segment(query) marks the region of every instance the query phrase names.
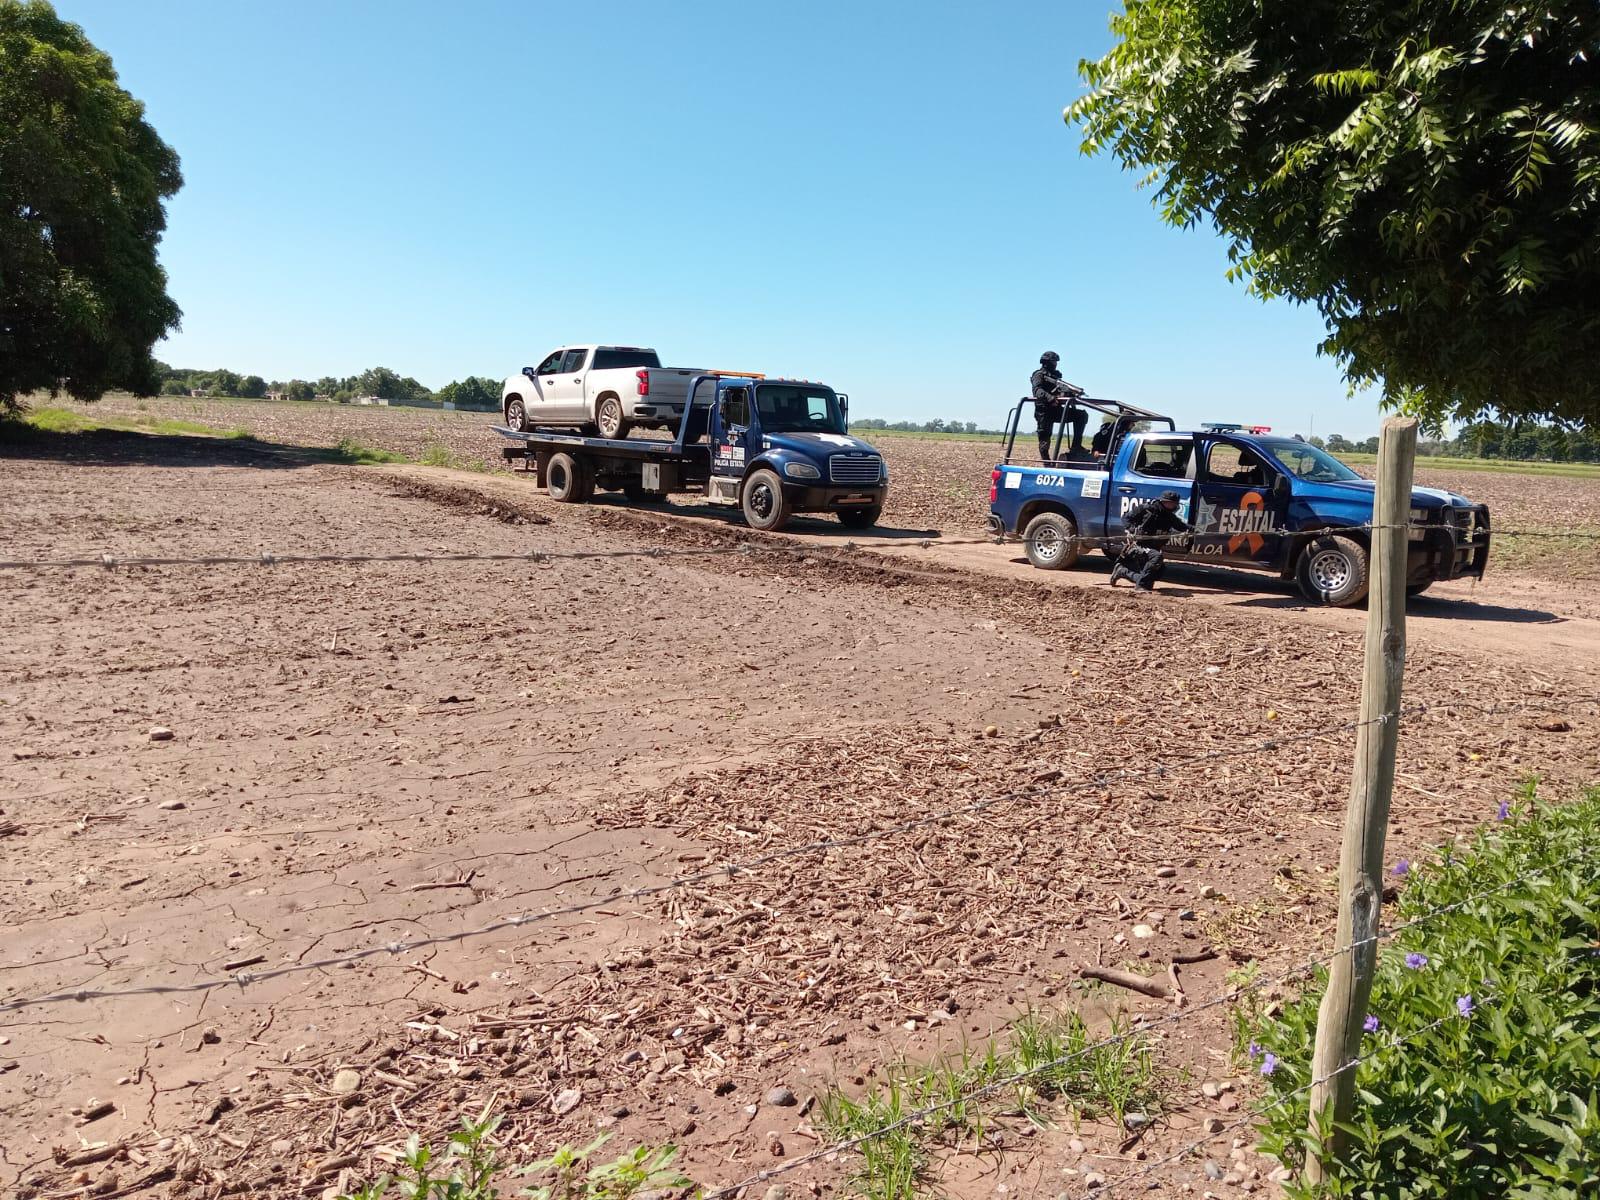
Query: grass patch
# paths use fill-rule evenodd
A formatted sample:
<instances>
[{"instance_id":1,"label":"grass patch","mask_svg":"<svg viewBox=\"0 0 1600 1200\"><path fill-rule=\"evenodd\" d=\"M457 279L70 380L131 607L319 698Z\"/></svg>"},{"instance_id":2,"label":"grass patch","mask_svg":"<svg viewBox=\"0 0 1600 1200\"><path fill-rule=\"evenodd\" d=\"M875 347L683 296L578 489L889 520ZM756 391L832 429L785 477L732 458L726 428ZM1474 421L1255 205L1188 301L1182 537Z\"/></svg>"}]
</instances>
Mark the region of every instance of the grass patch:
<instances>
[{"instance_id":1,"label":"grass patch","mask_svg":"<svg viewBox=\"0 0 1600 1200\"><path fill-rule=\"evenodd\" d=\"M406 463L410 461L404 454L368 447L346 436L337 446L328 452L329 460L352 465L368 465Z\"/></svg>"},{"instance_id":2,"label":"grass patch","mask_svg":"<svg viewBox=\"0 0 1600 1200\"><path fill-rule=\"evenodd\" d=\"M1291 1181L1285 1190L1293 1197L1523 1198L1527 1200L1572 1200L1600 1195L1600 788L1568 806L1540 805L1531 785L1468 848L1413 868L1390 924L1400 924L1457 905L1400 934L1381 954L1357 1078L1358 1099L1347 1152L1319 1191ZM1308 1082L1317 1014L1326 975L1276 1016L1241 1014L1238 1036L1251 1044L1245 1054L1271 1066L1266 1086L1282 1102L1266 1112L1261 1130L1263 1148L1297 1172L1308 1154Z\"/></svg>"},{"instance_id":3,"label":"grass patch","mask_svg":"<svg viewBox=\"0 0 1600 1200\"><path fill-rule=\"evenodd\" d=\"M499 1200L502 1194L493 1180L505 1170L494 1135L502 1119L486 1110L476 1121L463 1116L462 1125L438 1150L411 1134L403 1149L390 1155L395 1160L396 1172L382 1175L341 1200L378 1200L391 1194L411 1200ZM606 1133L584 1148L560 1147L550 1157L512 1172L544 1181L518 1193L542 1200L630 1200L641 1192L685 1188L691 1182L671 1168L677 1152L676 1146L641 1147L610 1162L588 1165L610 1136Z\"/></svg>"},{"instance_id":4,"label":"grass patch","mask_svg":"<svg viewBox=\"0 0 1600 1200\"><path fill-rule=\"evenodd\" d=\"M1416 470L1457 470L1499 474L1551 476L1600 479L1600 464L1508 460L1419 455L1416 459ZM1357 452L1337 453L1337 458L1351 465L1376 465L1377 455Z\"/></svg>"},{"instance_id":5,"label":"grass patch","mask_svg":"<svg viewBox=\"0 0 1600 1200\"><path fill-rule=\"evenodd\" d=\"M430 442L425 446L419 462L432 467L457 468L461 465L454 453L446 446L437 442Z\"/></svg>"},{"instance_id":6,"label":"grass patch","mask_svg":"<svg viewBox=\"0 0 1600 1200\"><path fill-rule=\"evenodd\" d=\"M864 427L853 425L848 429L851 434L869 442L880 439L914 439L944 441L964 441L994 443L1004 442L1005 434L998 432L973 432L897 430Z\"/></svg>"},{"instance_id":7,"label":"grass patch","mask_svg":"<svg viewBox=\"0 0 1600 1200\"><path fill-rule=\"evenodd\" d=\"M1058 1114L1078 1118L1112 1116L1121 1124L1132 1111L1148 1116L1158 1102L1157 1079L1149 1041L1140 1034L1099 1046L1077 1012L1058 1013L1027 1012L1014 1026L1006 1047L993 1037L976 1050L969 1046L930 1063L901 1062L890 1066L881 1081L859 1097L834 1088L819 1099L819 1120L829 1139L857 1138L899 1123L911 1113L939 1104L940 1110L862 1143L854 1183L870 1200L911 1200L927 1184L934 1150L981 1142L987 1122L998 1111L1019 1114L1042 1127ZM1127 1032L1113 1025L1112 1033Z\"/></svg>"},{"instance_id":8,"label":"grass patch","mask_svg":"<svg viewBox=\"0 0 1600 1200\"><path fill-rule=\"evenodd\" d=\"M40 433L59 434L75 434L104 431L149 433L164 436L220 436L232 438L248 438L253 435L242 429L224 431L198 422L144 415L124 417L99 417L60 407L45 406L30 409L22 414L20 425L25 429Z\"/></svg>"}]
</instances>

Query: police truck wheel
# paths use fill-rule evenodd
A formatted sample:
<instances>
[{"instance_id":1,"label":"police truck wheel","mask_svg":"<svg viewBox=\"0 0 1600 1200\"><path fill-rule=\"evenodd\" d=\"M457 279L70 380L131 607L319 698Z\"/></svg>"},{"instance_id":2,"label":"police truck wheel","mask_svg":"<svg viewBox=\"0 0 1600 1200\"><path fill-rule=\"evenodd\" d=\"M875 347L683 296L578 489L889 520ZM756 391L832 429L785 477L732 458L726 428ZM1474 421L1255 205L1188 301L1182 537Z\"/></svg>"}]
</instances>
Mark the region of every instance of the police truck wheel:
<instances>
[{"instance_id":1,"label":"police truck wheel","mask_svg":"<svg viewBox=\"0 0 1600 1200\"><path fill-rule=\"evenodd\" d=\"M1079 555L1079 545L1076 527L1071 518L1063 514L1051 512L1034 517L1028 524L1024 532L1025 553L1030 563L1036 568L1048 570L1060 570L1075 565Z\"/></svg>"},{"instance_id":2,"label":"police truck wheel","mask_svg":"<svg viewBox=\"0 0 1600 1200\"><path fill-rule=\"evenodd\" d=\"M519 397L513 397L507 404L505 410L506 427L519 432L529 432L529 427L523 402Z\"/></svg>"},{"instance_id":3,"label":"police truck wheel","mask_svg":"<svg viewBox=\"0 0 1600 1200\"><path fill-rule=\"evenodd\" d=\"M881 517L881 505L859 508L845 508L838 510L837 514L841 524L848 528L868 528L874 526Z\"/></svg>"},{"instance_id":4,"label":"police truck wheel","mask_svg":"<svg viewBox=\"0 0 1600 1200\"><path fill-rule=\"evenodd\" d=\"M747 523L753 528L764 531L774 531L782 528L792 515L789 505L785 498L781 481L774 471L759 469L751 473L745 484L742 495L742 508Z\"/></svg>"},{"instance_id":5,"label":"police truck wheel","mask_svg":"<svg viewBox=\"0 0 1600 1200\"><path fill-rule=\"evenodd\" d=\"M621 400L614 396L607 396L601 400L597 414L597 424L600 436L609 439L625 439L630 431L630 424L624 417Z\"/></svg>"},{"instance_id":6,"label":"police truck wheel","mask_svg":"<svg viewBox=\"0 0 1600 1200\"><path fill-rule=\"evenodd\" d=\"M1353 539L1337 535L1323 535L1313 539L1302 551L1297 568L1298 585L1304 597L1314 603L1340 607L1356 605L1366 597L1369 583L1369 562L1367 549Z\"/></svg>"},{"instance_id":7,"label":"police truck wheel","mask_svg":"<svg viewBox=\"0 0 1600 1200\"><path fill-rule=\"evenodd\" d=\"M592 493L592 480L572 455L562 452L552 454L545 468L545 482L548 494L555 501L569 503L584 502Z\"/></svg>"}]
</instances>

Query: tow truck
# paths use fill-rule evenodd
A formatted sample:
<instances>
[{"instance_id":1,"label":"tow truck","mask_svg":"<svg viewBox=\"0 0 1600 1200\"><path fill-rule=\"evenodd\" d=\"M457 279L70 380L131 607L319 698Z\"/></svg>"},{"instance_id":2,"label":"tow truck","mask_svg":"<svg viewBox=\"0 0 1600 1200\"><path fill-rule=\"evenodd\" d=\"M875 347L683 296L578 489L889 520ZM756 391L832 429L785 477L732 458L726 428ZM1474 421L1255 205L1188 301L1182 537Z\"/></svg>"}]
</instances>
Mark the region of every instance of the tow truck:
<instances>
[{"instance_id":1,"label":"tow truck","mask_svg":"<svg viewBox=\"0 0 1600 1200\"><path fill-rule=\"evenodd\" d=\"M1364 528L1373 521L1375 485L1325 451L1300 439L1273 435L1268 427L1217 423L1182 432L1170 417L1110 399L1083 397L1073 403L1102 414L1104 423L1094 442L1099 453L1061 455L1064 425L1055 429L1048 461L1017 460L1017 433L1029 398L1021 399L1009 414L1002 461L991 472L989 531L1021 537L1031 565L1054 571L1075 565L1086 548L1098 547L1114 559L1123 548L1124 518L1133 507L1173 490L1194 533L1170 544L1171 558L1274 573L1296 581L1302 594L1313 603L1336 606L1357 605L1367 594L1370 540ZM1439 580L1483 577L1491 541L1489 508L1446 490L1414 488L1409 513L1407 592L1416 596Z\"/></svg>"},{"instance_id":2,"label":"tow truck","mask_svg":"<svg viewBox=\"0 0 1600 1200\"><path fill-rule=\"evenodd\" d=\"M881 454L870 444L848 433L848 397L814 381L699 373L690 380L673 439L610 438L494 427L509 442L501 450L507 461L521 462L555 501L573 503L590 500L597 489L619 491L631 502L650 504L675 493L700 493L712 504L738 507L751 528L778 531L797 513L834 513L847 528L867 528L878 522L888 492L888 473Z\"/></svg>"}]
</instances>

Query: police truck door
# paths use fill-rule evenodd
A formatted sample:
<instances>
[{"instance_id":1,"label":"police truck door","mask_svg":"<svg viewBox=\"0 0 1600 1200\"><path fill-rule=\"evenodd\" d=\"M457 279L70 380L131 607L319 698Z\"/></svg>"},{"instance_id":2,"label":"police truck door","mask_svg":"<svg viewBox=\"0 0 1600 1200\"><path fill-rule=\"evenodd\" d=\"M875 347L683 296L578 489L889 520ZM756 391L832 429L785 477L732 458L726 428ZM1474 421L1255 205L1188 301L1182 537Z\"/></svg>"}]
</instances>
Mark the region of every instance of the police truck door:
<instances>
[{"instance_id":1,"label":"police truck door","mask_svg":"<svg viewBox=\"0 0 1600 1200\"><path fill-rule=\"evenodd\" d=\"M1208 439L1203 446L1195 515L1191 518L1197 533L1208 535L1196 538L1196 555L1212 561L1232 561L1268 564L1275 562L1282 543L1279 535L1267 531L1283 528L1286 502L1280 489L1275 489L1278 470L1252 447L1222 439Z\"/></svg>"},{"instance_id":2,"label":"police truck door","mask_svg":"<svg viewBox=\"0 0 1600 1200\"><path fill-rule=\"evenodd\" d=\"M750 387L743 385L720 387L715 417L711 431L713 447L712 475L714 480L741 480L745 473L748 455L759 452L759 446L752 446L752 440L758 437L752 427L753 406Z\"/></svg>"},{"instance_id":3,"label":"police truck door","mask_svg":"<svg viewBox=\"0 0 1600 1200\"><path fill-rule=\"evenodd\" d=\"M1191 507L1194 476L1195 442L1192 435L1142 434L1132 447L1127 469L1117 481L1108 524L1108 535L1120 534L1128 512L1139 503L1159 498L1166 491L1175 491L1180 499L1179 515L1187 519ZM1183 547L1173 544L1170 552L1181 553Z\"/></svg>"}]
</instances>

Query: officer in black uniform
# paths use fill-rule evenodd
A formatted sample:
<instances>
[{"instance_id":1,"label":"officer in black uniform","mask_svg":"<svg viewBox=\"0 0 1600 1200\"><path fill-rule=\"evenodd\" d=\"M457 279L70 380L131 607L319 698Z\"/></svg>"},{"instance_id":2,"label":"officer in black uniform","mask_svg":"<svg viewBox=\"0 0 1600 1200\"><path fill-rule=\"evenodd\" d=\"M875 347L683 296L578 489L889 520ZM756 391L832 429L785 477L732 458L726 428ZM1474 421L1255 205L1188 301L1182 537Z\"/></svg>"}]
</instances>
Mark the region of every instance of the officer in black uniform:
<instances>
[{"instance_id":1,"label":"officer in black uniform","mask_svg":"<svg viewBox=\"0 0 1600 1200\"><path fill-rule=\"evenodd\" d=\"M1060 357L1055 351L1047 351L1040 357L1040 367L1030 376L1031 394L1034 401L1037 431L1041 460L1048 463L1050 459L1050 443L1055 424L1064 414L1072 421L1074 437L1069 453L1082 457L1087 453L1082 442L1089 414L1071 402L1084 394L1082 389L1064 381L1058 367Z\"/></svg>"},{"instance_id":2,"label":"officer in black uniform","mask_svg":"<svg viewBox=\"0 0 1600 1200\"><path fill-rule=\"evenodd\" d=\"M1125 519L1127 544L1113 569L1110 582L1113 587L1121 580L1128 580L1141 590L1152 591L1164 568L1164 549L1170 539L1165 535L1191 531L1191 526L1177 515L1181 500L1177 493L1169 490L1162 493L1159 499L1141 503L1130 510Z\"/></svg>"}]
</instances>

